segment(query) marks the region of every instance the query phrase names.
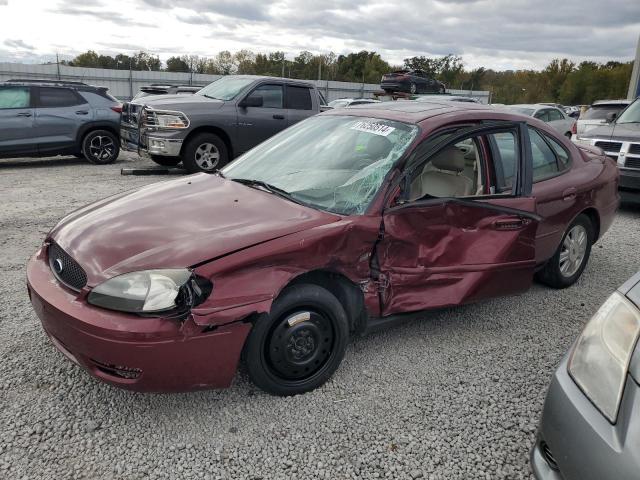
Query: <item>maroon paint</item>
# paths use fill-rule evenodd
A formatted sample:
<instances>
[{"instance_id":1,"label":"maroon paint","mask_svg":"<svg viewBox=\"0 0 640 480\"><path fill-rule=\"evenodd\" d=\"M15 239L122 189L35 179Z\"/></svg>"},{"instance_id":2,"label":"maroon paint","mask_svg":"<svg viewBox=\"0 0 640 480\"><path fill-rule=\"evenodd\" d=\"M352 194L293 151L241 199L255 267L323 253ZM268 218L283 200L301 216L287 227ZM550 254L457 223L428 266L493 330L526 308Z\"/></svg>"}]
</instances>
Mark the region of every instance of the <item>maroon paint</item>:
<instances>
[{"instance_id":1,"label":"maroon paint","mask_svg":"<svg viewBox=\"0 0 640 480\"><path fill-rule=\"evenodd\" d=\"M391 278L390 286L380 294L369 265L379 235L385 200L394 197L385 191L400 172L395 169L364 215L346 217L313 210L218 177L202 174L153 185L92 204L68 216L48 235L85 268L89 282L79 294L59 285L51 275L46 256L46 245L30 260L27 271L30 296L35 309L56 346L98 378L121 387L144 391L165 391L227 386L231 381L251 324L244 321L269 312L273 300L295 277L317 269L341 275L362 290L367 314L373 317L399 312L457 304L528 287L533 266L552 256L567 225L582 211L592 208L604 233L612 221L617 203L617 169L598 149L584 153L534 119L527 119L532 125L550 134L568 148L574 161L570 171L552 180L534 184L533 197L477 201L538 213L543 217L537 232L535 220L514 231L496 228L496 222L515 219L513 214L451 201L411 208L391 208L384 216L385 237L376 249L381 270ZM165 318L145 318L93 307L85 301L90 289L110 277L135 270L193 266L197 274L212 279L214 292L182 322ZM490 119L519 120L523 117L480 107L447 105L425 112L418 104L396 107L381 106L350 111L351 115L379 117L420 124L421 132L413 147L436 130L453 123ZM142 369L142 376L132 381L106 374L93 361ZM575 186L575 197L562 193Z\"/></svg>"}]
</instances>

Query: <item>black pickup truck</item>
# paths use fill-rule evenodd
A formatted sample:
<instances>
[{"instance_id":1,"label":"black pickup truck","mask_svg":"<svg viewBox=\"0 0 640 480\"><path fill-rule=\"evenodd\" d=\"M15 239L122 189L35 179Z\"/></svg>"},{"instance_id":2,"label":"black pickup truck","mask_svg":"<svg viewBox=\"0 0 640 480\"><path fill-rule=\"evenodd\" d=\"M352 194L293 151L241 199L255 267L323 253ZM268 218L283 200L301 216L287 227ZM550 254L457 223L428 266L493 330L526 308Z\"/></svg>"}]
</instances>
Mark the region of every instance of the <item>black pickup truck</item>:
<instances>
[{"instance_id":1,"label":"black pickup truck","mask_svg":"<svg viewBox=\"0 0 640 480\"><path fill-rule=\"evenodd\" d=\"M234 158L294 123L320 112L327 103L313 84L302 81L271 77L236 75L222 77L192 95L173 95L147 96L124 104L121 120L121 147L126 150L134 150L161 165L174 166L181 162L186 170L192 172L217 170Z\"/></svg>"}]
</instances>

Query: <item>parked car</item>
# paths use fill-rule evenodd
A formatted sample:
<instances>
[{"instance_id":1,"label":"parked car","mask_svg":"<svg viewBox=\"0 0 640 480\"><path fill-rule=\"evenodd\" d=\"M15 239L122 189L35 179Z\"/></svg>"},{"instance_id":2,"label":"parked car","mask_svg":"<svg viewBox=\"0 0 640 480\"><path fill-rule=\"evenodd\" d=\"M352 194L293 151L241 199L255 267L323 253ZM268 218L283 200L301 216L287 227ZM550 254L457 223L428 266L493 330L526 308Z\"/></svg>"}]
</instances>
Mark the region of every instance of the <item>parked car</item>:
<instances>
[{"instance_id":1,"label":"parked car","mask_svg":"<svg viewBox=\"0 0 640 480\"><path fill-rule=\"evenodd\" d=\"M631 100L621 99L619 100L603 100L594 102L585 112L585 113L579 116L577 123L576 134L580 135L592 129L607 124L607 116L617 115L632 102Z\"/></svg>"},{"instance_id":2,"label":"parked car","mask_svg":"<svg viewBox=\"0 0 640 480\"><path fill-rule=\"evenodd\" d=\"M352 106L375 103L380 103L380 101L375 99L363 98L344 98L340 99L334 100L328 103L328 106L332 108L344 108Z\"/></svg>"},{"instance_id":3,"label":"parked car","mask_svg":"<svg viewBox=\"0 0 640 480\"><path fill-rule=\"evenodd\" d=\"M195 93L200 90L204 86L184 85L179 84L173 85L152 84L150 85L141 87L138 92L133 98L133 100L148 96L157 95L190 95Z\"/></svg>"},{"instance_id":4,"label":"parked car","mask_svg":"<svg viewBox=\"0 0 640 480\"><path fill-rule=\"evenodd\" d=\"M448 101L470 103L482 103L477 99L472 97L457 95L437 94L439 95L424 95L418 96L415 100L420 102L427 101Z\"/></svg>"},{"instance_id":5,"label":"parked car","mask_svg":"<svg viewBox=\"0 0 640 480\"><path fill-rule=\"evenodd\" d=\"M62 155L74 155L96 164L105 164L114 162L119 154L118 134L121 108L120 102L110 95L107 88L93 86L78 82L15 79L0 83L0 158L23 157L36 157Z\"/></svg>"},{"instance_id":6,"label":"parked car","mask_svg":"<svg viewBox=\"0 0 640 480\"><path fill-rule=\"evenodd\" d=\"M550 103L540 102L539 105L551 106L557 108L562 111L564 112L566 107L564 105L557 103Z\"/></svg>"},{"instance_id":7,"label":"parked car","mask_svg":"<svg viewBox=\"0 0 640 480\"><path fill-rule=\"evenodd\" d=\"M572 118L578 119L580 115L580 107L578 106L565 106L564 111L566 115Z\"/></svg>"},{"instance_id":8,"label":"parked car","mask_svg":"<svg viewBox=\"0 0 640 480\"><path fill-rule=\"evenodd\" d=\"M341 363L350 336L397 321L402 314L464 304L499 295L513 294L528 289L536 272L541 281L557 289L574 284L586 266L592 245L610 228L618 205L616 165L594 147L578 147L541 121L479 105L405 102L378 103L367 108L335 109L307 119L269 139L213 175L200 174L148 186L94 203L74 212L55 226L27 265L29 296L54 346L97 378L123 388L141 391L185 390L230 385L242 351L250 378L263 390L280 395L299 394L323 385Z\"/></svg>"},{"instance_id":9,"label":"parked car","mask_svg":"<svg viewBox=\"0 0 640 480\"><path fill-rule=\"evenodd\" d=\"M618 114L614 111L608 114L606 124L586 131L576 136L575 142L582 145L592 145L603 149L608 157L616 161L620 172L619 188L623 200L631 202L640 202L640 98L634 101L628 107Z\"/></svg>"},{"instance_id":10,"label":"parked car","mask_svg":"<svg viewBox=\"0 0 640 480\"><path fill-rule=\"evenodd\" d=\"M446 89L444 84L430 77L423 70L399 70L394 72L389 73L382 76L380 87L386 92L407 92L412 94L423 93L445 93Z\"/></svg>"},{"instance_id":11,"label":"parked car","mask_svg":"<svg viewBox=\"0 0 640 480\"><path fill-rule=\"evenodd\" d=\"M123 149L136 151L163 166L174 166L181 162L188 172L212 172L226 165L229 161L279 132L303 119L318 113L325 102L315 86L306 82L288 79L245 75L230 75L219 79L190 96L180 95L168 95L143 98L124 104L120 132Z\"/></svg>"},{"instance_id":12,"label":"parked car","mask_svg":"<svg viewBox=\"0 0 640 480\"><path fill-rule=\"evenodd\" d=\"M557 368L548 391L536 442L531 452L531 466L538 480L600 480L605 479L636 480L640 473L640 346L637 342L640 335L640 272L610 296L587 324L579 338Z\"/></svg>"},{"instance_id":13,"label":"parked car","mask_svg":"<svg viewBox=\"0 0 640 480\"><path fill-rule=\"evenodd\" d=\"M542 104L522 104L520 105L509 105L505 108L510 109L522 114L534 117L547 123L558 132L570 139L575 130L576 120L567 116L560 108L549 106Z\"/></svg>"}]
</instances>

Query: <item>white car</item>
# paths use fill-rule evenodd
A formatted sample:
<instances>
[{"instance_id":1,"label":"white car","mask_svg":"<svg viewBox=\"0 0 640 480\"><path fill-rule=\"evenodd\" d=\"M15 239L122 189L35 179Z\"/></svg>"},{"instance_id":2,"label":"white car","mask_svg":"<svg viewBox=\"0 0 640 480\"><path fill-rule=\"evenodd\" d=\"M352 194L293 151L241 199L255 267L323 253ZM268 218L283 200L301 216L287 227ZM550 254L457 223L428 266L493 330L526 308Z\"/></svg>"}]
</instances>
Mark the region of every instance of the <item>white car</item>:
<instances>
[{"instance_id":1,"label":"white car","mask_svg":"<svg viewBox=\"0 0 640 480\"><path fill-rule=\"evenodd\" d=\"M557 131L569 138L575 133L576 120L568 116L561 109L543 104L522 104L518 105L509 105L504 108L539 119L547 123Z\"/></svg>"},{"instance_id":2,"label":"white car","mask_svg":"<svg viewBox=\"0 0 640 480\"><path fill-rule=\"evenodd\" d=\"M342 108L359 105L375 103L380 103L380 101L378 100L366 98L360 98L356 99L352 98L343 98L341 99L334 100L328 103L328 106L332 108Z\"/></svg>"},{"instance_id":3,"label":"white car","mask_svg":"<svg viewBox=\"0 0 640 480\"><path fill-rule=\"evenodd\" d=\"M605 124L608 123L607 116L611 114L617 115L632 102L630 101L632 100L621 99L617 100L602 100L594 102L583 114L581 114L577 122L577 135L582 134L592 129Z\"/></svg>"}]
</instances>

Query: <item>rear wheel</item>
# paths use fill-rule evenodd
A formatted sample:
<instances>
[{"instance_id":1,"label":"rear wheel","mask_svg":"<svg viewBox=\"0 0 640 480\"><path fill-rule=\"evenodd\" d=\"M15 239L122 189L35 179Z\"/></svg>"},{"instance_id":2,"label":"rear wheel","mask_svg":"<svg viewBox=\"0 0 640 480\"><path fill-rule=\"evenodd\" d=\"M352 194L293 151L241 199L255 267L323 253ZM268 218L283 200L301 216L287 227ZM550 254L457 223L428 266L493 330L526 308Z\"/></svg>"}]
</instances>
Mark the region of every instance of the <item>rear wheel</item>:
<instances>
[{"instance_id":1,"label":"rear wheel","mask_svg":"<svg viewBox=\"0 0 640 480\"><path fill-rule=\"evenodd\" d=\"M117 158L119 154L119 145L118 138L112 132L105 130L95 130L86 134L82 142L82 153L85 159L94 164L106 164L113 163Z\"/></svg>"},{"instance_id":2,"label":"rear wheel","mask_svg":"<svg viewBox=\"0 0 640 480\"><path fill-rule=\"evenodd\" d=\"M159 165L166 166L175 166L179 164L181 160L179 157L174 157L154 155L151 155L151 160Z\"/></svg>"},{"instance_id":3,"label":"rear wheel","mask_svg":"<svg viewBox=\"0 0 640 480\"><path fill-rule=\"evenodd\" d=\"M212 133L199 133L189 140L183 152L182 161L185 168L189 173L202 172L213 172L223 167L229 160L229 154L226 145L219 136Z\"/></svg>"},{"instance_id":4,"label":"rear wheel","mask_svg":"<svg viewBox=\"0 0 640 480\"><path fill-rule=\"evenodd\" d=\"M327 381L340 364L345 354L349 333L347 316L342 306L335 296L325 289L316 285L302 284L288 288L275 302L268 317L258 321L251 331L245 350L248 373L255 385L272 394L284 396L299 394L315 389Z\"/></svg>"},{"instance_id":5,"label":"rear wheel","mask_svg":"<svg viewBox=\"0 0 640 480\"><path fill-rule=\"evenodd\" d=\"M568 228L555 254L538 274L538 279L544 283L554 288L565 288L575 283L582 273L587 264L594 239L594 230L590 218L581 213Z\"/></svg>"}]
</instances>

